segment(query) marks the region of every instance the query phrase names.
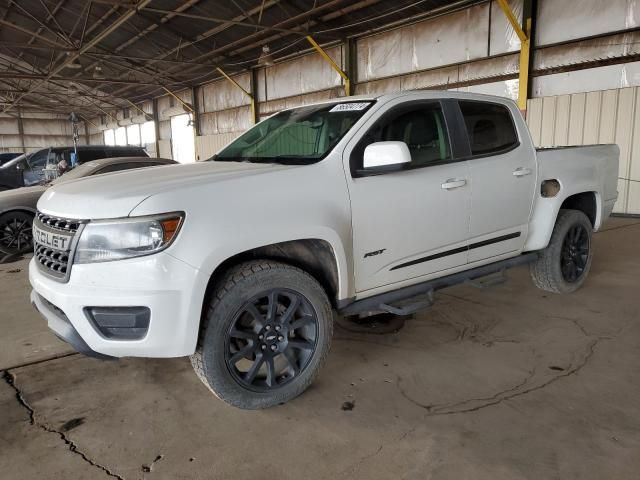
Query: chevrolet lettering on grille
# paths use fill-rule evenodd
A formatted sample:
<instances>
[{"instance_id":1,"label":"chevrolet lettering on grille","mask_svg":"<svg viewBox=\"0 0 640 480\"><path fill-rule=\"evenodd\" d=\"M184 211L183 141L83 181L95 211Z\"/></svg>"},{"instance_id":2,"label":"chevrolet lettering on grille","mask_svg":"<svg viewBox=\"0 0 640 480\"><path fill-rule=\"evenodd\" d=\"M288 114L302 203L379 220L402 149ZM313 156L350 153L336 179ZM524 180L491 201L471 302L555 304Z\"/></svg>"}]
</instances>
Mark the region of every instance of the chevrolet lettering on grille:
<instances>
[{"instance_id":1,"label":"chevrolet lettering on grille","mask_svg":"<svg viewBox=\"0 0 640 480\"><path fill-rule=\"evenodd\" d=\"M70 247L71 241L73 237L71 236L64 235L53 233L40 229L34 225L33 230L34 237L36 242L42 245L47 246L54 249L61 250L68 250Z\"/></svg>"}]
</instances>

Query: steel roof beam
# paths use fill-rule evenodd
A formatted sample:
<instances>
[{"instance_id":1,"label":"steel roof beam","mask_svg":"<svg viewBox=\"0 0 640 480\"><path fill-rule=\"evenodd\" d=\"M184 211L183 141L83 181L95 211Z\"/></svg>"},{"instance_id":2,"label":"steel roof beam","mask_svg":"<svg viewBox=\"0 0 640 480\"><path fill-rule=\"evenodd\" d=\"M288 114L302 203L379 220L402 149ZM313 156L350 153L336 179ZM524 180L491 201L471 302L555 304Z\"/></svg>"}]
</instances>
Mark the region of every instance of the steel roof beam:
<instances>
[{"instance_id":1,"label":"steel roof beam","mask_svg":"<svg viewBox=\"0 0 640 480\"><path fill-rule=\"evenodd\" d=\"M138 9L147 5L152 0L140 0L136 5L136 9L129 10L123 14L112 24L90 40L75 54L71 54L67 59L52 70L45 79L40 80L38 84L43 83L52 78L56 75L68 65L79 58L80 56L103 40L125 23L133 16L136 14ZM33 90L33 85L29 91L21 95L10 105L6 106L3 110L3 112L9 111L12 108L23 98Z\"/></svg>"}]
</instances>

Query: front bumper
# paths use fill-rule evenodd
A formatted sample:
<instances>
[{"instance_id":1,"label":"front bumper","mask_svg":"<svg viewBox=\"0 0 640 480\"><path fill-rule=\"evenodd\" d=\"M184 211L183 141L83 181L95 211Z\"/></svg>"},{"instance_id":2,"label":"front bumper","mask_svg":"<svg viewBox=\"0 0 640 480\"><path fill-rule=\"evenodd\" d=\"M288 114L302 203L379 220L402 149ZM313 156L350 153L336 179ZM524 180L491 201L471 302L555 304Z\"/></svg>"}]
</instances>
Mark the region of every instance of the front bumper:
<instances>
[{"instance_id":1,"label":"front bumper","mask_svg":"<svg viewBox=\"0 0 640 480\"><path fill-rule=\"evenodd\" d=\"M32 301L47 320L51 329L80 352L90 354L95 353L111 357L176 357L189 355L194 352L197 340L203 300L208 280L200 271L162 251L156 255L111 262L73 265L69 282L62 283L42 274L33 259L29 266L29 278L33 288ZM105 338L87 317L85 307L147 307L152 311L148 329L144 338L133 340L121 340Z\"/></svg>"},{"instance_id":2,"label":"front bumper","mask_svg":"<svg viewBox=\"0 0 640 480\"><path fill-rule=\"evenodd\" d=\"M35 309L44 316L47 321L49 328L62 340L69 344L76 350L84 355L100 359L112 359L115 358L93 351L82 338L63 312L51 304L34 290L32 290L30 297L31 302Z\"/></svg>"}]
</instances>

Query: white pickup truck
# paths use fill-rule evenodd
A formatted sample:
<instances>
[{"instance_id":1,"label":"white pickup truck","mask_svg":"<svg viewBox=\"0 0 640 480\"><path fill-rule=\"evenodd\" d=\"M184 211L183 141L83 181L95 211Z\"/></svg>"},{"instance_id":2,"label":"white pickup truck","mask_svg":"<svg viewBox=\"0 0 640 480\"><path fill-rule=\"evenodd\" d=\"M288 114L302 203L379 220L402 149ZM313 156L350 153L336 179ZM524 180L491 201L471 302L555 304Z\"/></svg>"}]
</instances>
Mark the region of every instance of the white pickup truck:
<instances>
[{"instance_id":1,"label":"white pickup truck","mask_svg":"<svg viewBox=\"0 0 640 480\"><path fill-rule=\"evenodd\" d=\"M368 312L410 313L428 304L435 290L528 263L536 286L556 293L571 293L585 281L592 260L591 237L611 212L617 197L618 148L614 145L536 150L520 112L512 101L502 98L459 93L425 91L347 98L281 111L256 125L208 161L72 181L51 187L40 200L34 226L35 255L29 267L33 302L56 334L83 353L105 357L190 357L201 380L222 400L241 408L262 408L282 403L300 394L312 382L330 348L334 311L346 315Z\"/></svg>"}]
</instances>

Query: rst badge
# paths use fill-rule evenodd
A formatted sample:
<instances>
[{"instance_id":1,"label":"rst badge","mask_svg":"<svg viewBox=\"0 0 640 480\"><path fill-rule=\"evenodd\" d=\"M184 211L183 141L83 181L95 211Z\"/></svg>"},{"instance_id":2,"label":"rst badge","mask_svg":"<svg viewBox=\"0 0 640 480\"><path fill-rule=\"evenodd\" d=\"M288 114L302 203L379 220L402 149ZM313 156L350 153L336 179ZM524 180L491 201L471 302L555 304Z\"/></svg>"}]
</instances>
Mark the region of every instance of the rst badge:
<instances>
[{"instance_id":1,"label":"rst badge","mask_svg":"<svg viewBox=\"0 0 640 480\"><path fill-rule=\"evenodd\" d=\"M37 226L33 226L33 232L34 238L36 243L55 249L60 250L69 250L71 244L72 236L58 234L39 229Z\"/></svg>"}]
</instances>

